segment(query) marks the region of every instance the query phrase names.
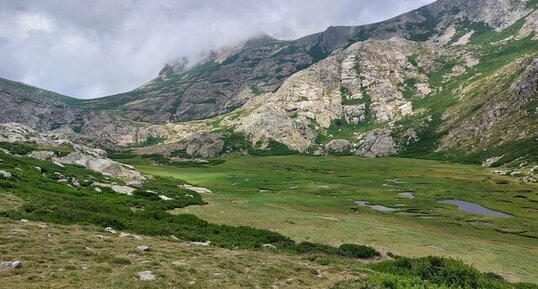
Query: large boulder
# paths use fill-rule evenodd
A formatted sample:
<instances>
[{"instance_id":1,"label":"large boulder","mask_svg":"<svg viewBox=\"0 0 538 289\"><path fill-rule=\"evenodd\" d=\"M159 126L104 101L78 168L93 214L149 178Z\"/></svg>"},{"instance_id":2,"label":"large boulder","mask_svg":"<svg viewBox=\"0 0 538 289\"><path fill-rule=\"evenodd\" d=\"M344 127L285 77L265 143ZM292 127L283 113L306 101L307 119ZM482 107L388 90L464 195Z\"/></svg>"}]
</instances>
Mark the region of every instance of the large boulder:
<instances>
[{"instance_id":1,"label":"large boulder","mask_svg":"<svg viewBox=\"0 0 538 289\"><path fill-rule=\"evenodd\" d=\"M334 154L340 154L349 153L351 149L351 144L349 141L341 139L337 139L331 141L325 145L325 149L327 153Z\"/></svg>"},{"instance_id":2,"label":"large boulder","mask_svg":"<svg viewBox=\"0 0 538 289\"><path fill-rule=\"evenodd\" d=\"M54 152L50 151L32 151L34 152L30 153L29 157L35 158L41 160L49 160L55 157L56 155Z\"/></svg>"}]
</instances>

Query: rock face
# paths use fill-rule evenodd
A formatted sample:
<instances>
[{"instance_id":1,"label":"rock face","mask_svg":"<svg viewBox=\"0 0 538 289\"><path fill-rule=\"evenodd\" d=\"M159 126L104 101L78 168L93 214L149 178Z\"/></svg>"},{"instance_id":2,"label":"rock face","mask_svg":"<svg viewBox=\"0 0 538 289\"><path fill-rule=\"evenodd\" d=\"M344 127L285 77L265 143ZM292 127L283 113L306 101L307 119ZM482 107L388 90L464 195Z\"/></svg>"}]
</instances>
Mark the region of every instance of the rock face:
<instances>
[{"instance_id":1,"label":"rock face","mask_svg":"<svg viewBox=\"0 0 538 289\"><path fill-rule=\"evenodd\" d=\"M217 157L223 150L224 145L223 134L211 132L210 128L205 126L187 126L177 125L170 129L172 132L167 142L163 144L146 148L139 148L135 151L140 154L161 154L169 156L181 156L183 155L188 156Z\"/></svg>"},{"instance_id":2,"label":"rock face","mask_svg":"<svg viewBox=\"0 0 538 289\"><path fill-rule=\"evenodd\" d=\"M391 135L391 131L387 129L375 129L368 133L361 142L359 150L357 150L357 155L369 157L388 156L397 153L397 146L394 140Z\"/></svg>"}]
</instances>

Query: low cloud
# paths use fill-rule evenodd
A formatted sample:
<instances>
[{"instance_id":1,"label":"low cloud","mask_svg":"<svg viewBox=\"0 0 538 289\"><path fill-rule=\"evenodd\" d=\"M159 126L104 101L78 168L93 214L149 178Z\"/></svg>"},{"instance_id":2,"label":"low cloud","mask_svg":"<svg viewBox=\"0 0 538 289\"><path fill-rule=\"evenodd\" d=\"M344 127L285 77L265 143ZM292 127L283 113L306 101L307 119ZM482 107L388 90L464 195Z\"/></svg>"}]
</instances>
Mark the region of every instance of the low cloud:
<instances>
[{"instance_id":1,"label":"low cloud","mask_svg":"<svg viewBox=\"0 0 538 289\"><path fill-rule=\"evenodd\" d=\"M434 0L382 0L376 1L354 0L256 0L252 1L236 0L215 1L211 0L94 0L90 1L80 0L0 0L0 76L80 98L91 98L131 90L154 78L165 63L184 57L194 64L211 51L238 43L256 35L266 34L283 39L292 39L321 31L332 25L359 25L383 20L427 4Z\"/></svg>"}]
</instances>

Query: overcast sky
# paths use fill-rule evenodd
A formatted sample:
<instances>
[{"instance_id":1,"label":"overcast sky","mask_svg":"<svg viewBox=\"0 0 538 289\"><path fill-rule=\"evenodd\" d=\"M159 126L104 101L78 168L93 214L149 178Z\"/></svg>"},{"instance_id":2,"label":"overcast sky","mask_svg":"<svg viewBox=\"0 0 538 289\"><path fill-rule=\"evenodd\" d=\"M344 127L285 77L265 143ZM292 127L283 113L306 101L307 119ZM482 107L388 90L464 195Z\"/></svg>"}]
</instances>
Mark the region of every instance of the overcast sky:
<instances>
[{"instance_id":1,"label":"overcast sky","mask_svg":"<svg viewBox=\"0 0 538 289\"><path fill-rule=\"evenodd\" d=\"M154 78L165 64L180 57L187 57L192 64L211 51L226 46L234 45L251 37L264 33L278 38L291 39L322 31L330 25L357 25L380 21L427 4L434 0L198 0L0 0L0 76L80 98L91 98L131 90Z\"/></svg>"}]
</instances>

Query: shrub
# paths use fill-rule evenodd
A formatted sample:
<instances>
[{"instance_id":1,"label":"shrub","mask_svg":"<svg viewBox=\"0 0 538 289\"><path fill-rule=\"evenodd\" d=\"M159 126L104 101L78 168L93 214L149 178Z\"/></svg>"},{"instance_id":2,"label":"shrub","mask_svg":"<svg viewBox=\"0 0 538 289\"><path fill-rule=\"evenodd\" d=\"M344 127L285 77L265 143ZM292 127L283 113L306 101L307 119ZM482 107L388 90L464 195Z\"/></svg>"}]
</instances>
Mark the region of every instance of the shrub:
<instances>
[{"instance_id":1,"label":"shrub","mask_svg":"<svg viewBox=\"0 0 538 289\"><path fill-rule=\"evenodd\" d=\"M342 244L338 249L340 253L344 256L355 258L359 258L363 259L376 257L381 255L378 251L371 247L361 245L351 244Z\"/></svg>"}]
</instances>

